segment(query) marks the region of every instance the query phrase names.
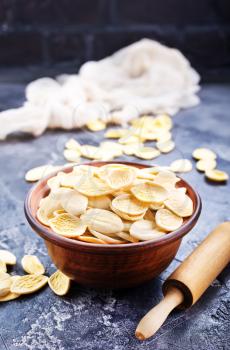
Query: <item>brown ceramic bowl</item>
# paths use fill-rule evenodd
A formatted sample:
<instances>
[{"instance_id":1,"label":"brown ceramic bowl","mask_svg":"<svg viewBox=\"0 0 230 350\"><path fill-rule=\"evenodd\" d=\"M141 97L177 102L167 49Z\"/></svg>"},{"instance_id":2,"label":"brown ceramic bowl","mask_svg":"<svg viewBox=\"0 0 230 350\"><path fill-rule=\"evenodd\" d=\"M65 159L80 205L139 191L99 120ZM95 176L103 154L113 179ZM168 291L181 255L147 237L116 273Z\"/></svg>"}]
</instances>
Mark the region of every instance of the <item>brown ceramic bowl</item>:
<instances>
[{"instance_id":1,"label":"brown ceramic bowl","mask_svg":"<svg viewBox=\"0 0 230 350\"><path fill-rule=\"evenodd\" d=\"M43 179L34 186L29 192L25 201L25 212L27 219L34 231L40 235L44 240L48 250L49 255L56 266L60 270L72 279L81 284L93 287L123 288L135 286L149 280L158 275L169 265L175 256L181 243L182 237L186 234L193 228L197 221L201 211L201 201L198 194L188 183L181 179L178 183L178 187L186 187L189 195L193 201L194 207L194 211L191 217L189 217L179 229L157 240L134 243L110 245L106 244L102 245L82 242L66 238L56 234L50 229L39 222L36 217L36 213L40 199L49 194L49 189L47 185L47 181L53 174ZM142 164L122 162L128 164L141 168L148 167ZM109 162L95 162L91 165L97 166L101 166ZM66 172L70 172L72 167L62 170Z\"/></svg>"}]
</instances>

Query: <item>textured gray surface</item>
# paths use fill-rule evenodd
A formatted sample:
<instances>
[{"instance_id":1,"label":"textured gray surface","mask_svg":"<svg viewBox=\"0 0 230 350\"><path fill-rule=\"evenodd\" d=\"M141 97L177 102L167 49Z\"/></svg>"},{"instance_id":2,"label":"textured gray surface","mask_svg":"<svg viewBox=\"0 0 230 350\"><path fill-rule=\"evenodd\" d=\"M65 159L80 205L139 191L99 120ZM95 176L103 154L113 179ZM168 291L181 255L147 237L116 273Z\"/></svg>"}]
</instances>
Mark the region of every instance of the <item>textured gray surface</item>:
<instances>
[{"instance_id":1,"label":"textured gray surface","mask_svg":"<svg viewBox=\"0 0 230 350\"><path fill-rule=\"evenodd\" d=\"M176 258L164 273L152 281L134 289L119 291L98 291L74 285L68 297L58 298L47 288L36 294L0 305L0 350L57 350L103 350L107 349L118 350L170 349L185 350L189 349L200 350L226 350L230 348L230 268L226 269L211 286L199 302L191 309L184 312L174 312L153 339L145 342L139 342L134 337L135 326L142 315L162 298L161 287L162 282L169 274L219 222L230 219L229 209L230 195L229 185L212 185L206 182L201 174L195 170L184 176L199 192L203 201L203 208L200 220L192 232L184 238ZM36 254L46 266L49 274L55 270L48 256L42 239L33 233L25 219L23 211L23 202L30 185L24 182L24 172L34 166L46 163L60 164L64 162L62 152L65 141L70 137L75 137L82 142L97 143L103 133L92 134L86 131L76 132L57 132L48 132L36 140L28 136L13 136L0 144L0 248L12 250L16 255L19 261L23 254ZM218 153L218 166L230 172L230 146L229 142L230 130L229 112L230 108L230 85L205 85L200 94L202 102L198 107L184 111L175 117L174 136L178 147L172 153L159 157L157 162L162 165L181 157L191 158L191 153L194 148L200 146L208 146ZM23 99L24 84L0 83L0 110L19 105ZM13 273L23 273L19 263Z\"/></svg>"}]
</instances>

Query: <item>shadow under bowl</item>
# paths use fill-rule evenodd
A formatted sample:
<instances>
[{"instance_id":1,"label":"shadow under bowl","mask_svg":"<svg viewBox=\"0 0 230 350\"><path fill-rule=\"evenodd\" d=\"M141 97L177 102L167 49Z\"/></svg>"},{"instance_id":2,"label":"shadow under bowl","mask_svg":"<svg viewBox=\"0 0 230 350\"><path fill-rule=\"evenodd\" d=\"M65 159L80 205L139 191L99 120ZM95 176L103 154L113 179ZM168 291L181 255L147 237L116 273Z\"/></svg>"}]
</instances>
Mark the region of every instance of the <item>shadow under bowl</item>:
<instances>
[{"instance_id":1,"label":"shadow under bowl","mask_svg":"<svg viewBox=\"0 0 230 350\"><path fill-rule=\"evenodd\" d=\"M109 288L126 288L136 286L153 278L158 275L167 268L177 253L183 237L193 228L199 217L201 210L201 200L198 194L187 182L182 179L177 183L177 187L186 187L188 194L193 202L194 210L192 215L184 221L183 225L177 230L168 234L157 240L123 244L97 244L87 243L63 237L57 234L37 220L36 214L41 198L47 196L50 190L47 184L47 180L56 174L53 174L46 177L36 184L29 192L25 201L25 214L28 221L34 231L44 239L49 255L55 266L65 274L80 284L92 287ZM145 168L150 166L137 163L121 162L93 162L86 165L100 166L111 163L118 163L130 165L140 168ZM67 173L72 171L72 167L62 169Z\"/></svg>"}]
</instances>

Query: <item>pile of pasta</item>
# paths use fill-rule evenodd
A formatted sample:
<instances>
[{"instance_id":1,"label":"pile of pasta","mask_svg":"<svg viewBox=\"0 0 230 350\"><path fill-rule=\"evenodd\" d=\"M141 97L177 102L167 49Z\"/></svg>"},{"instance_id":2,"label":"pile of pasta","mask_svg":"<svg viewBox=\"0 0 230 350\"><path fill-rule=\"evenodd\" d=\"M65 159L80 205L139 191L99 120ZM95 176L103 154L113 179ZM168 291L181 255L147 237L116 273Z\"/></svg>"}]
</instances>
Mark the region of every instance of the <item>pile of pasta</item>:
<instances>
[{"instance_id":1,"label":"pile of pasta","mask_svg":"<svg viewBox=\"0 0 230 350\"><path fill-rule=\"evenodd\" d=\"M44 225L49 227L57 234L68 238L96 244L121 244L158 239L169 233L178 229L183 225L184 219L192 215L193 211L193 202L186 192L186 188L177 185L180 180L174 173L161 167L149 167L140 169L134 166L114 163L101 166L81 165L73 167L70 173L58 172L56 176L52 177L47 181L50 191L48 196L41 199L37 213L38 220Z\"/></svg>"}]
</instances>

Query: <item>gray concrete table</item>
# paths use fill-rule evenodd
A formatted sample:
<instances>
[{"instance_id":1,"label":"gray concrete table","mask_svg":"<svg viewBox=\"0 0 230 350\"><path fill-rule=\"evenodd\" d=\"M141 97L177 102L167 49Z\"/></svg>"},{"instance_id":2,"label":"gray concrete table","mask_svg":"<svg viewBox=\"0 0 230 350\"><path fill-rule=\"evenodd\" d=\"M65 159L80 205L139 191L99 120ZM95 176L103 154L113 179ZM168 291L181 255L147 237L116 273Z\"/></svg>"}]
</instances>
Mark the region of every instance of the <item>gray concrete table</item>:
<instances>
[{"instance_id":1,"label":"gray concrete table","mask_svg":"<svg viewBox=\"0 0 230 350\"><path fill-rule=\"evenodd\" d=\"M138 321L148 309L160 301L162 297L161 288L162 282L170 273L218 223L230 219L229 207L230 197L229 185L212 185L204 180L203 175L194 170L184 176L200 193L203 203L203 210L198 223L191 233L184 238L180 249L175 259L165 272L150 282L133 289L117 291L112 291L88 289L75 284L68 296L62 298L55 296L48 287L33 295L0 305L0 349L17 350L67 350L71 349L86 350L138 350L153 349L164 350L168 349L185 350L189 349L200 350L230 350L230 267L226 269L211 286L199 302L191 309L184 312L174 312L153 339L145 342L139 342L134 337L134 331ZM104 134L100 132L93 134L87 131L64 132L60 131L53 132L49 131L37 139L27 136L12 136L5 142L0 142L0 248L14 251L19 261L23 254L36 254L46 266L49 274L55 270L48 256L43 241L31 229L26 221L23 210L23 202L30 185L24 182L24 172L30 168L45 163L60 164L64 162L62 151L66 140L71 137L75 137L82 143L97 144ZM230 85L220 85L211 84L203 86L200 95L202 102L198 107L181 112L175 118L174 135L177 147L172 153L159 157L156 161L163 166L175 159L183 157L191 159L191 151L198 146L210 146L218 155L218 166L230 173L230 146L229 142L230 130ZM24 95L24 84L0 83L0 109L20 105ZM23 272L19 263L12 271L19 274Z\"/></svg>"}]
</instances>

